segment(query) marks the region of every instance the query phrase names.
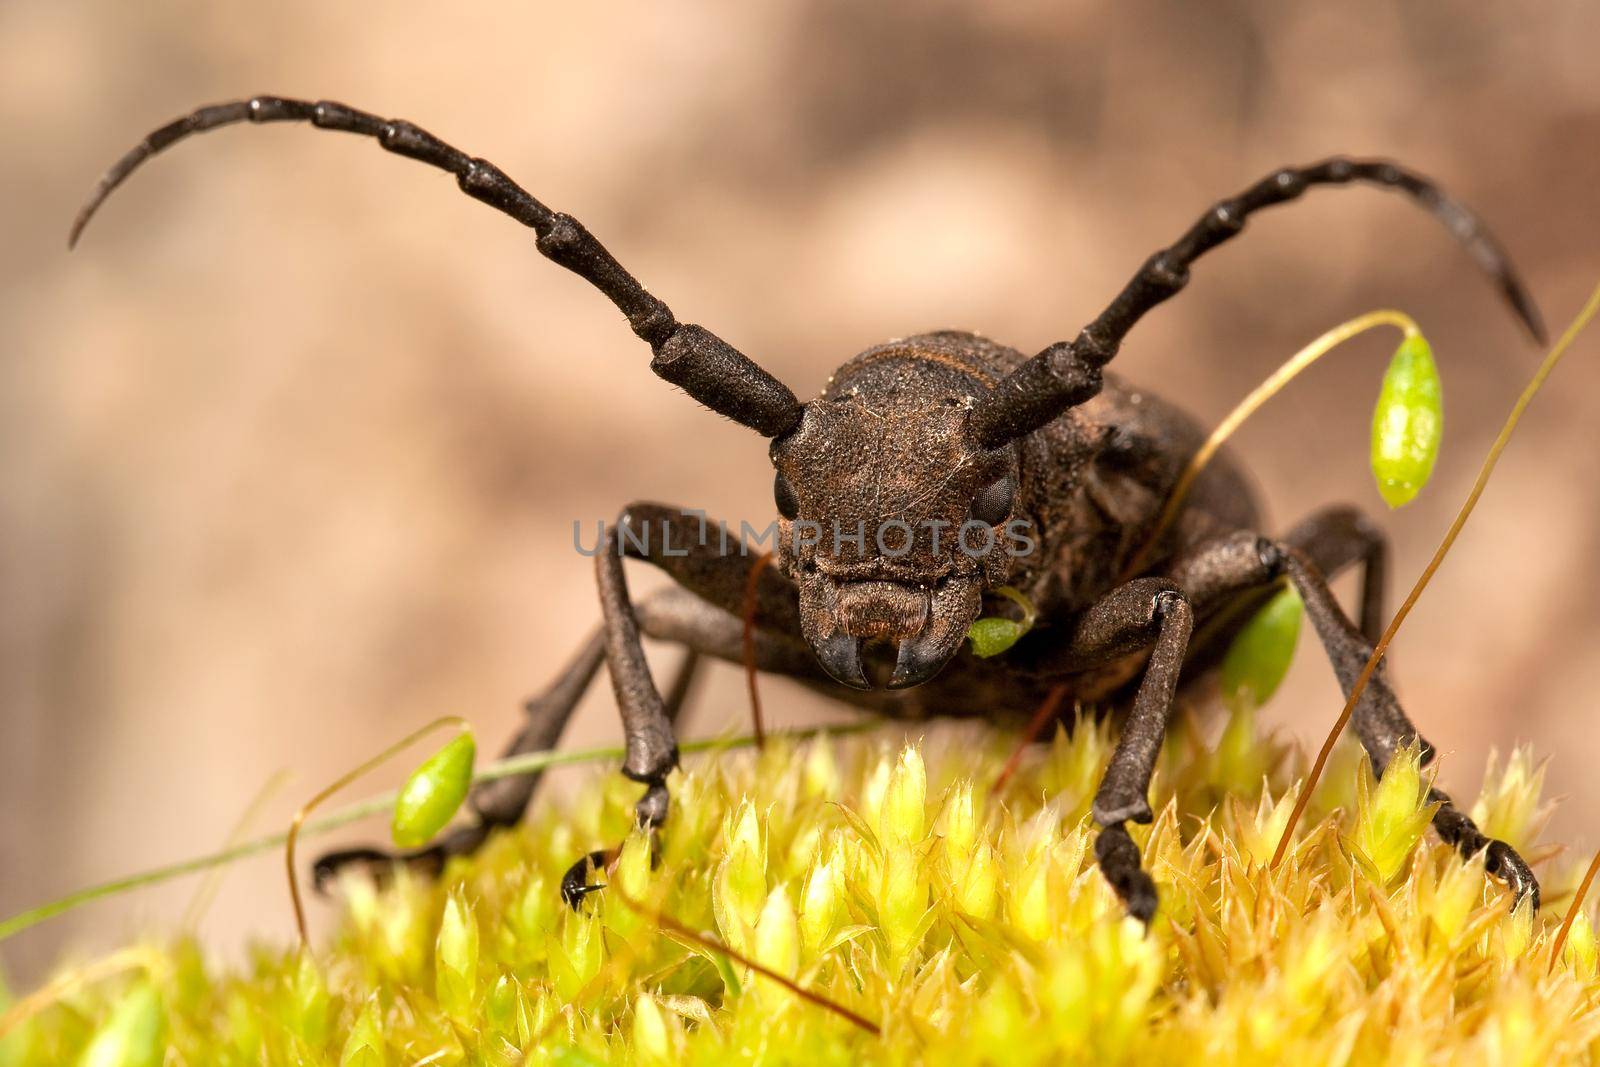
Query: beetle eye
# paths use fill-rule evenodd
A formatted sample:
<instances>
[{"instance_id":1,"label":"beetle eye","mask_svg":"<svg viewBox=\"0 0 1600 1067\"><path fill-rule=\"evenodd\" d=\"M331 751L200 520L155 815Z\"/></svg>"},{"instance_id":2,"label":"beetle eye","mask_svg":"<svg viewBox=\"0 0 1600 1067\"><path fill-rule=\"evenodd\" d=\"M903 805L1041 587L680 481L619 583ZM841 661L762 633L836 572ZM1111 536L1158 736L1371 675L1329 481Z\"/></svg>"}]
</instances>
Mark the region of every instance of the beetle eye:
<instances>
[{"instance_id":1,"label":"beetle eye","mask_svg":"<svg viewBox=\"0 0 1600 1067\"><path fill-rule=\"evenodd\" d=\"M775 476L774 493L776 507L784 519L792 520L796 518L798 513L798 501L791 486L780 472Z\"/></svg>"},{"instance_id":2,"label":"beetle eye","mask_svg":"<svg viewBox=\"0 0 1600 1067\"><path fill-rule=\"evenodd\" d=\"M1015 493L1015 482L1011 475L1007 474L989 485L979 492L972 503L971 514L972 519L993 526L998 525L1004 521L1011 512Z\"/></svg>"}]
</instances>

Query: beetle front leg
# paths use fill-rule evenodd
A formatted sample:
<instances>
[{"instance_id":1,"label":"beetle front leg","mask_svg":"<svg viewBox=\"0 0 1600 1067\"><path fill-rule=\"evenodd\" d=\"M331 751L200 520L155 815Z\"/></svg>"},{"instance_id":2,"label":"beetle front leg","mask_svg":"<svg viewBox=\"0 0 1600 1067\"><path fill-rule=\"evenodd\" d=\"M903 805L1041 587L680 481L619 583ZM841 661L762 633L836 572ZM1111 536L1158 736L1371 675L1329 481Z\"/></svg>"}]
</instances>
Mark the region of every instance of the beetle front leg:
<instances>
[{"instance_id":1,"label":"beetle front leg","mask_svg":"<svg viewBox=\"0 0 1600 1067\"><path fill-rule=\"evenodd\" d=\"M626 507L605 533L595 561L602 612L605 655L626 737L622 773L647 787L634 809L639 827L653 832L665 821L670 806L666 778L679 762L671 714L653 679L643 649L638 615L629 593L623 563L627 555L653 563L711 605L725 612L739 612L746 580L754 562L737 539L731 541L723 527L706 522L702 513L641 502ZM768 622L793 620L793 587L767 567L759 589L757 621ZM562 882L563 897L574 906L594 887L585 878L590 869L606 862L609 854L602 851L584 857L568 871Z\"/></svg>"},{"instance_id":2,"label":"beetle front leg","mask_svg":"<svg viewBox=\"0 0 1600 1067\"><path fill-rule=\"evenodd\" d=\"M755 560L721 525L708 522L703 513L640 501L625 508L606 531L596 558L596 574L602 612L605 655L624 728L626 753L622 769L625 775L648 786L636 809L641 826L654 829L666 818L668 804L665 777L677 765L678 755L672 719L652 677L642 646L639 622L628 588L623 565L625 556L647 561L663 570L691 592L726 612L740 612L746 579ZM792 585L767 567L759 589L757 622L796 625Z\"/></svg>"},{"instance_id":3,"label":"beetle front leg","mask_svg":"<svg viewBox=\"0 0 1600 1067\"><path fill-rule=\"evenodd\" d=\"M624 575L620 535L634 526L631 510L625 510L603 540L596 563L603 622L605 655L625 734L625 755L622 771L626 776L647 786L647 791L635 807L640 826L653 830L665 820L668 804L665 777L679 762L674 730L645 658L637 620Z\"/></svg>"}]
</instances>

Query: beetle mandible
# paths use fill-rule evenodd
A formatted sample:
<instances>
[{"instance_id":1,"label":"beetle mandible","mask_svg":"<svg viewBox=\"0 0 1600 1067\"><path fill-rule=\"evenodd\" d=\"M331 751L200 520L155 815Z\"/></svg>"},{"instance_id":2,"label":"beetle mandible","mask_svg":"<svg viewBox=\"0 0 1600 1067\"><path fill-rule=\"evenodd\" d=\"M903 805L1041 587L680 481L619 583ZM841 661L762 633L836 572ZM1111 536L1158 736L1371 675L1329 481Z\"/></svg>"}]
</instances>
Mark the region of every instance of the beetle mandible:
<instances>
[{"instance_id":1,"label":"beetle mandible","mask_svg":"<svg viewBox=\"0 0 1600 1067\"><path fill-rule=\"evenodd\" d=\"M1238 469L1224 460L1205 468L1175 521L1146 552L1164 501L1204 434L1175 407L1102 371L1141 316L1185 287L1192 262L1240 232L1253 212L1297 199L1312 186L1364 183L1401 192L1436 216L1489 274L1530 334L1543 340L1541 317L1503 250L1477 218L1427 179L1390 161L1340 158L1278 170L1206 211L1176 242L1152 255L1104 310L1072 338L1029 356L967 332L937 331L874 346L842 365L818 398L805 403L756 363L704 327L681 322L571 216L551 210L486 160L469 156L414 125L334 103L261 96L199 109L151 133L109 170L71 228L72 244L103 200L147 158L190 135L233 124L294 121L375 138L384 149L453 173L462 191L533 229L539 252L594 285L652 348L651 370L715 412L769 439L779 517L771 568L696 512L642 501L623 508L595 552L602 623L556 680L527 706L526 722L507 754L550 748L603 661L608 666L627 740L623 773L647 787L635 810L641 826L654 831L668 816L667 776L679 761L673 725L701 656L740 661L746 582L753 583L755 663L882 715L1024 717L1064 684L1076 700L1123 709L1124 726L1093 804L1098 866L1131 914L1149 922L1158 898L1126 823L1151 821L1149 783L1178 688L1211 667L1248 610L1286 579L1297 591L1347 697L1382 627L1386 538L1353 507L1328 507L1278 537L1260 533L1257 507ZM370 848L334 853L317 862L319 883L345 864L403 861L428 869L478 847L492 829L518 823L536 787L533 776L480 784L471 795L472 819L430 847L396 857ZM1354 711L1353 726L1376 772L1415 739L1431 757L1380 668ZM1040 624L1003 657L981 660L962 647L986 594L1010 584L1036 604ZM1488 870L1537 907L1540 887L1525 861L1504 842L1490 839L1437 788L1435 830L1464 854L1484 853ZM644 636L684 646L686 658L663 697L641 650ZM661 567L679 586L635 603L625 582L624 557ZM1364 571L1357 625L1331 595L1327 579L1357 563ZM600 852L577 861L562 884L569 903L580 901Z\"/></svg>"}]
</instances>

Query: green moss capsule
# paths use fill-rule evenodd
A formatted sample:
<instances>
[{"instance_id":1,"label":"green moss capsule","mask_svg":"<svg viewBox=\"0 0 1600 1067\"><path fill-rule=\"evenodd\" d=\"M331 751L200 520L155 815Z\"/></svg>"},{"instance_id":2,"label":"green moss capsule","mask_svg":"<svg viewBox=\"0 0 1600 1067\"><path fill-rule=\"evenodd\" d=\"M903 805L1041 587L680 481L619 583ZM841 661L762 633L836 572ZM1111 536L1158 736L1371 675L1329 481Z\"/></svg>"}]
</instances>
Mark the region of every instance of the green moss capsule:
<instances>
[{"instance_id":1,"label":"green moss capsule","mask_svg":"<svg viewBox=\"0 0 1600 1067\"><path fill-rule=\"evenodd\" d=\"M1024 631L1020 623L1004 617L985 617L974 621L969 628L968 637L972 644L972 653L981 658L993 657L1009 649L1022 636Z\"/></svg>"},{"instance_id":2,"label":"green moss capsule","mask_svg":"<svg viewBox=\"0 0 1600 1067\"><path fill-rule=\"evenodd\" d=\"M993 591L1015 603L1022 609L1023 617L1020 621L1002 616L988 616L977 619L970 625L967 637L971 643L973 654L981 658L987 658L1004 653L1033 627L1036 617L1036 610L1029 599L1014 587L1004 586Z\"/></svg>"},{"instance_id":3,"label":"green moss capsule","mask_svg":"<svg viewBox=\"0 0 1600 1067\"><path fill-rule=\"evenodd\" d=\"M1234 709L1258 709L1268 701L1281 683L1291 663L1298 639L1303 611L1302 599L1293 588L1285 588L1275 595L1241 630L1228 649L1221 668L1221 683L1224 700Z\"/></svg>"},{"instance_id":4,"label":"green moss capsule","mask_svg":"<svg viewBox=\"0 0 1600 1067\"><path fill-rule=\"evenodd\" d=\"M465 799L471 784L476 749L473 734L464 731L417 768L401 789L394 809L392 836L395 843L402 848L420 847L428 842L450 821Z\"/></svg>"},{"instance_id":5,"label":"green moss capsule","mask_svg":"<svg viewBox=\"0 0 1600 1067\"><path fill-rule=\"evenodd\" d=\"M1410 501L1430 478L1437 457L1443 424L1441 383L1428 341L1419 333L1408 333L1398 346L1386 372L1372 419L1371 465L1381 496L1394 509Z\"/></svg>"}]
</instances>

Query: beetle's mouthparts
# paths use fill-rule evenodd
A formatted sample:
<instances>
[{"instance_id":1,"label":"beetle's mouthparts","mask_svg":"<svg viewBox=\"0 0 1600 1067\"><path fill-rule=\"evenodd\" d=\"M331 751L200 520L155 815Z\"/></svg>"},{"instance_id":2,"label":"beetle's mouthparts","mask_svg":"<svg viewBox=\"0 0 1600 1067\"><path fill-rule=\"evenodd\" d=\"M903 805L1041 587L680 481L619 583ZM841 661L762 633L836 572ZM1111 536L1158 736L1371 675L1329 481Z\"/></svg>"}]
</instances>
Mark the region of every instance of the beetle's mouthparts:
<instances>
[{"instance_id":1,"label":"beetle's mouthparts","mask_svg":"<svg viewBox=\"0 0 1600 1067\"><path fill-rule=\"evenodd\" d=\"M892 581L872 580L837 583L836 619L843 630L852 637L864 639L899 640L920 632L929 616L929 593L925 589Z\"/></svg>"},{"instance_id":2,"label":"beetle's mouthparts","mask_svg":"<svg viewBox=\"0 0 1600 1067\"><path fill-rule=\"evenodd\" d=\"M930 600L928 619L919 633L900 642L894 671L888 684L889 689L903 689L918 685L933 678L958 651L981 607L980 582L974 578L949 579L936 587Z\"/></svg>"},{"instance_id":3,"label":"beetle's mouthparts","mask_svg":"<svg viewBox=\"0 0 1600 1067\"><path fill-rule=\"evenodd\" d=\"M813 643L813 650L825 671L838 682L852 688L868 690L873 687L864 672L861 655L862 639L852 637L841 631Z\"/></svg>"},{"instance_id":4,"label":"beetle's mouthparts","mask_svg":"<svg viewBox=\"0 0 1600 1067\"><path fill-rule=\"evenodd\" d=\"M863 667L862 650L867 640L883 640L898 643L895 665L887 687L902 690L932 679L957 652L980 608L981 592L978 579L961 577L944 580L931 591L897 582L867 581L836 584L825 580L807 584L801 588L801 615L806 637L823 669L839 683L858 689L873 688Z\"/></svg>"}]
</instances>

